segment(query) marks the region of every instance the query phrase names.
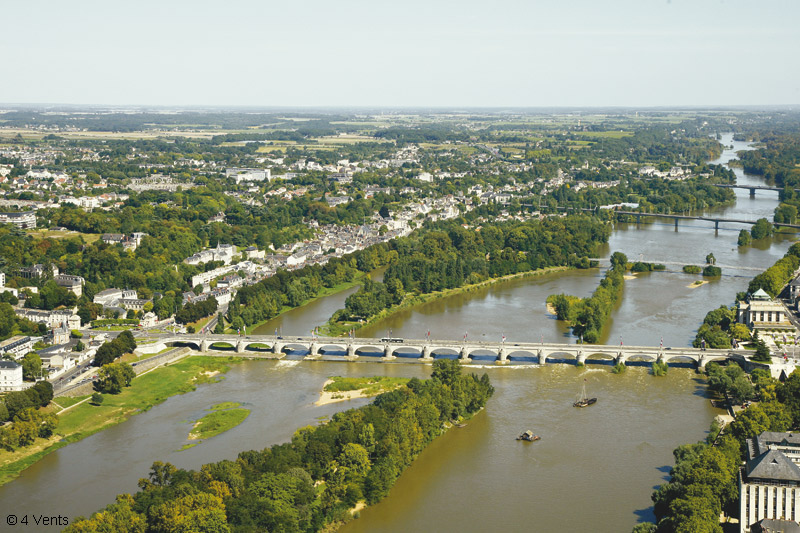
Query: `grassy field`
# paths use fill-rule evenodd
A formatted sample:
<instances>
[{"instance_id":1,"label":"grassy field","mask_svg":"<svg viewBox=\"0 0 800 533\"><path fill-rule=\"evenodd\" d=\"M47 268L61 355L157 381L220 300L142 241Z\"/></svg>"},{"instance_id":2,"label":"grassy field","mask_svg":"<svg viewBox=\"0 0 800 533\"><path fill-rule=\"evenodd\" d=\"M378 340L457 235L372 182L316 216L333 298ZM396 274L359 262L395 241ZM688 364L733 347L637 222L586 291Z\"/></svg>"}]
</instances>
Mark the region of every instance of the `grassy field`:
<instances>
[{"instance_id":1,"label":"grassy field","mask_svg":"<svg viewBox=\"0 0 800 533\"><path fill-rule=\"evenodd\" d=\"M193 391L200 383L209 383L219 379L218 374L226 372L230 364L241 360L237 358L226 358L194 356L152 371L135 378L130 386L117 395L103 395L104 402L98 406L86 402L71 409L59 417L59 423L53 438L47 441L39 440L33 446L12 452L5 450L0 451L0 486L17 477L23 470L49 453L72 442L80 440L106 428L117 424L138 413L146 411L174 395ZM59 398L55 401L63 407L77 403L87 397L73 399Z\"/></svg>"},{"instance_id":2,"label":"grassy field","mask_svg":"<svg viewBox=\"0 0 800 533\"><path fill-rule=\"evenodd\" d=\"M44 229L38 229L36 230L28 230L26 233L36 239L42 239L46 238L61 239L69 238L77 236L81 236L86 244L90 244L100 239L102 235L100 234L92 234L73 231L55 231Z\"/></svg>"},{"instance_id":3,"label":"grassy field","mask_svg":"<svg viewBox=\"0 0 800 533\"><path fill-rule=\"evenodd\" d=\"M329 379L333 380L322 389L326 392L343 392L359 390L366 395L371 396L392 390L407 383L410 378L396 378L384 376L366 377L354 378L356 377L348 377L334 376Z\"/></svg>"},{"instance_id":4,"label":"grassy field","mask_svg":"<svg viewBox=\"0 0 800 533\"><path fill-rule=\"evenodd\" d=\"M250 410L241 407L241 404L236 402L223 402L212 407L209 413L197 421L189 435L189 440L204 440L218 435L235 427L245 420L250 415Z\"/></svg>"}]
</instances>

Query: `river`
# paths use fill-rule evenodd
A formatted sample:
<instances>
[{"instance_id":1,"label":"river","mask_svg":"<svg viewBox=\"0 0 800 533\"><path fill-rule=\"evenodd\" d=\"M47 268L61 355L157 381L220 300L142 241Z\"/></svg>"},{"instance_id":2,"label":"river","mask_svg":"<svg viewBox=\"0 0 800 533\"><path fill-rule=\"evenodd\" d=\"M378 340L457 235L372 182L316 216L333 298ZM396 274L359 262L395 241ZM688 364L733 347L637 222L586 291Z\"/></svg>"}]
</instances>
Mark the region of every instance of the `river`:
<instances>
[{"instance_id":1,"label":"river","mask_svg":"<svg viewBox=\"0 0 800 533\"><path fill-rule=\"evenodd\" d=\"M703 393L703 384L691 369L671 368L666 378L651 377L645 368L632 367L624 375L612 375L606 366L576 367L556 364L540 368L513 366L476 368L489 373L497 393L466 428L451 430L425 450L394 487L387 499L344 528L345 533L440 530L480 531L505 530L629 531L637 521L652 518L650 491L666 479L675 446L703 439L715 413ZM224 380L175 397L119 425L58 450L26 470L20 478L0 488L0 507L7 512L69 516L70 520L111 503L116 493L132 492L157 459L188 469L288 440L297 428L315 423L341 409L363 405L366 399L314 407L322 383L331 375L359 376L379 374L426 378L431 368L416 364L349 363L325 361L301 362L291 355L285 361L252 361L234 365ZM433 337L492 339L507 335L507 342L571 339L565 328L545 312L544 298L557 291L586 296L595 288L602 273L596 269L507 281L476 291L426 304L392 317L358 334L381 336L390 328L395 336L420 337L430 328ZM652 273L627 282L623 299L605 335L612 343L655 344L663 336L665 346L689 344L704 314L714 306L730 303L734 292L744 289L754 272L739 272L693 290L687 287L694 278L678 272ZM737 250L738 225L715 232L708 222L682 223L677 232L671 222L616 228L602 256L618 250L633 258L702 261L712 251L720 264L740 264L766 268L784 253L791 240L781 237L757 247ZM251 416L238 427L182 452L191 423L220 401L239 401L251 409ZM281 326L286 333L306 333L343 304L344 293L315 301L315 306L283 315ZM737 205L716 211L727 216L754 219L772 214L777 194L737 191ZM585 378L597 405L578 411L571 406ZM516 442L515 437L528 428L544 437L537 443ZM762 183L737 171L739 183Z\"/></svg>"}]
</instances>

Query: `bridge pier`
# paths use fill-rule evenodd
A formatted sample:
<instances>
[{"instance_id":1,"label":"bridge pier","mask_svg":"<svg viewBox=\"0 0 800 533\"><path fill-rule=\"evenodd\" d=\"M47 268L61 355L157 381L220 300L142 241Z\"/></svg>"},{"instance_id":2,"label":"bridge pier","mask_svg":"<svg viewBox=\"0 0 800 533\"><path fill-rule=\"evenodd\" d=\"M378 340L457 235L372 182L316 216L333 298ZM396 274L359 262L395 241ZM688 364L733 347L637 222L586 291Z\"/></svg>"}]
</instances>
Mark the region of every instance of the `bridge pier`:
<instances>
[{"instance_id":1,"label":"bridge pier","mask_svg":"<svg viewBox=\"0 0 800 533\"><path fill-rule=\"evenodd\" d=\"M495 364L503 365L508 364L508 354L507 350L503 347L501 347L498 352L498 359Z\"/></svg>"},{"instance_id":2,"label":"bridge pier","mask_svg":"<svg viewBox=\"0 0 800 533\"><path fill-rule=\"evenodd\" d=\"M273 354L277 355L282 353L283 345L282 343L276 341L273 345L272 350Z\"/></svg>"},{"instance_id":3,"label":"bridge pier","mask_svg":"<svg viewBox=\"0 0 800 533\"><path fill-rule=\"evenodd\" d=\"M315 360L321 357L319 353L319 347L317 343L312 341L309 345L309 353L303 359L310 360Z\"/></svg>"},{"instance_id":4,"label":"bridge pier","mask_svg":"<svg viewBox=\"0 0 800 533\"><path fill-rule=\"evenodd\" d=\"M469 353L466 347L467 346L463 346L460 352L460 358L461 362L470 362Z\"/></svg>"},{"instance_id":5,"label":"bridge pier","mask_svg":"<svg viewBox=\"0 0 800 533\"><path fill-rule=\"evenodd\" d=\"M579 350L576 356L576 364L579 365L585 365L586 357L586 356L583 352Z\"/></svg>"},{"instance_id":6,"label":"bridge pier","mask_svg":"<svg viewBox=\"0 0 800 533\"><path fill-rule=\"evenodd\" d=\"M541 365L545 365L546 363L546 356L543 349L539 349L537 352L538 360L538 364Z\"/></svg>"},{"instance_id":7,"label":"bridge pier","mask_svg":"<svg viewBox=\"0 0 800 533\"><path fill-rule=\"evenodd\" d=\"M718 219L714 221L715 225L715 231L718 231L719 229L719 225L720 221Z\"/></svg>"},{"instance_id":8,"label":"bridge pier","mask_svg":"<svg viewBox=\"0 0 800 533\"><path fill-rule=\"evenodd\" d=\"M641 215L637 213L636 220L637 225L639 225L641 222Z\"/></svg>"},{"instance_id":9,"label":"bridge pier","mask_svg":"<svg viewBox=\"0 0 800 533\"><path fill-rule=\"evenodd\" d=\"M704 369L706 365L706 359L704 355L700 355L697 362L698 366L698 370L704 370Z\"/></svg>"},{"instance_id":10,"label":"bridge pier","mask_svg":"<svg viewBox=\"0 0 800 533\"><path fill-rule=\"evenodd\" d=\"M679 220L678 218L674 218L674 222L675 230L679 229L678 228L678 224Z\"/></svg>"},{"instance_id":11,"label":"bridge pier","mask_svg":"<svg viewBox=\"0 0 800 533\"><path fill-rule=\"evenodd\" d=\"M434 359L431 354L432 350L428 344L426 344L423 348L420 360L423 362L430 362L434 361Z\"/></svg>"},{"instance_id":12,"label":"bridge pier","mask_svg":"<svg viewBox=\"0 0 800 533\"><path fill-rule=\"evenodd\" d=\"M239 340L236 345L236 353L243 353L245 350L245 345L244 341L240 340Z\"/></svg>"},{"instance_id":13,"label":"bridge pier","mask_svg":"<svg viewBox=\"0 0 800 533\"><path fill-rule=\"evenodd\" d=\"M393 360L397 358L393 355L394 348L390 347L387 343L385 346L384 344L384 355L381 360L388 361Z\"/></svg>"},{"instance_id":14,"label":"bridge pier","mask_svg":"<svg viewBox=\"0 0 800 533\"><path fill-rule=\"evenodd\" d=\"M346 358L349 360L354 360L358 359L359 356L355 353L355 349L353 344L348 344L347 347L347 353Z\"/></svg>"},{"instance_id":15,"label":"bridge pier","mask_svg":"<svg viewBox=\"0 0 800 533\"><path fill-rule=\"evenodd\" d=\"M200 344L200 351L203 353L209 352L208 351L210 344L208 340L207 339L203 339Z\"/></svg>"},{"instance_id":16,"label":"bridge pier","mask_svg":"<svg viewBox=\"0 0 800 533\"><path fill-rule=\"evenodd\" d=\"M621 352L620 351L615 359L615 364L624 364L626 363L627 357Z\"/></svg>"},{"instance_id":17,"label":"bridge pier","mask_svg":"<svg viewBox=\"0 0 800 533\"><path fill-rule=\"evenodd\" d=\"M750 188L750 196L753 197L756 195L756 189L754 188Z\"/></svg>"}]
</instances>

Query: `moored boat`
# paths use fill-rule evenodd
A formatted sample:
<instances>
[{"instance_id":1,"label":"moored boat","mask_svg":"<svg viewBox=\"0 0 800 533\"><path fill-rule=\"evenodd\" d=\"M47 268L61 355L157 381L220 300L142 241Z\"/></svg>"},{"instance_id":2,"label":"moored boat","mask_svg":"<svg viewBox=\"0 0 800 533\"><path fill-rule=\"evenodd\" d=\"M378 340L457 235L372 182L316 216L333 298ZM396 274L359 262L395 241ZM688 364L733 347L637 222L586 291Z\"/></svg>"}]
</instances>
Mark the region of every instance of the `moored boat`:
<instances>
[{"instance_id":1,"label":"moored boat","mask_svg":"<svg viewBox=\"0 0 800 533\"><path fill-rule=\"evenodd\" d=\"M526 441L533 442L540 440L541 438L540 436L533 434L533 432L529 430L518 436L516 440L522 440Z\"/></svg>"},{"instance_id":2,"label":"moored boat","mask_svg":"<svg viewBox=\"0 0 800 533\"><path fill-rule=\"evenodd\" d=\"M586 391L586 379L584 379L581 396L574 402L573 406L583 408L592 405L598 401L596 397L592 398L588 398Z\"/></svg>"}]
</instances>

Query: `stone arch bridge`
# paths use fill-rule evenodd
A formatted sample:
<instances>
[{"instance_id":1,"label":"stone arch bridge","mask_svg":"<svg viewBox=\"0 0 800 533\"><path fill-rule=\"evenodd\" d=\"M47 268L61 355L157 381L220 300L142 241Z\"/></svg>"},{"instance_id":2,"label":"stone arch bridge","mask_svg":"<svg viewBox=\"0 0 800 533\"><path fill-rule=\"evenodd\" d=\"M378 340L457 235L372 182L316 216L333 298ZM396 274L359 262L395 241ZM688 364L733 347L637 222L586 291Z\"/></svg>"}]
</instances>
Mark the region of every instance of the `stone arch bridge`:
<instances>
[{"instance_id":1,"label":"stone arch bridge","mask_svg":"<svg viewBox=\"0 0 800 533\"><path fill-rule=\"evenodd\" d=\"M503 364L510 362L544 364L551 362L571 362L584 364L588 362L608 362L619 363L660 361L668 364L691 363L702 369L709 361L723 361L734 355L731 350L637 346L543 343L471 342L425 339L391 339L306 336L302 337L259 335L166 334L161 336L155 344L140 346L139 351L159 351L170 345L184 345L203 352L216 348L225 348L240 354L269 356L275 358L284 357L288 351L306 352L306 359L316 359L325 355L340 356L348 360L355 360L364 355L378 356L385 361L401 358L423 362L431 362L436 358L457 358L467 363L475 359Z\"/></svg>"}]
</instances>

